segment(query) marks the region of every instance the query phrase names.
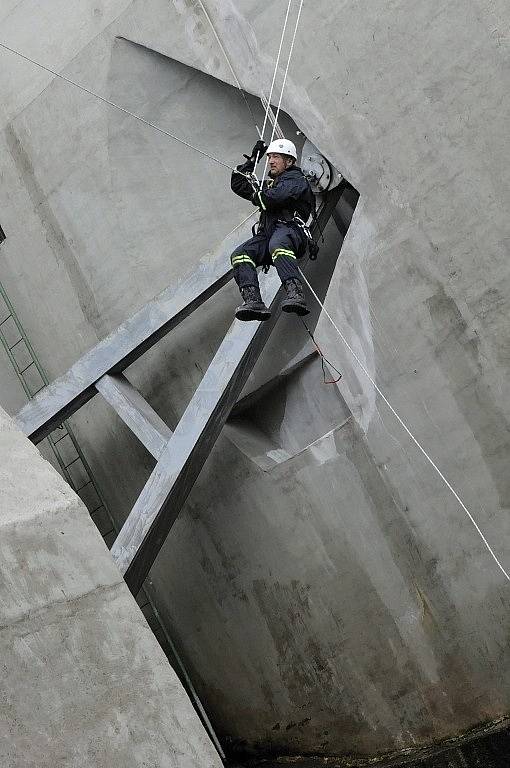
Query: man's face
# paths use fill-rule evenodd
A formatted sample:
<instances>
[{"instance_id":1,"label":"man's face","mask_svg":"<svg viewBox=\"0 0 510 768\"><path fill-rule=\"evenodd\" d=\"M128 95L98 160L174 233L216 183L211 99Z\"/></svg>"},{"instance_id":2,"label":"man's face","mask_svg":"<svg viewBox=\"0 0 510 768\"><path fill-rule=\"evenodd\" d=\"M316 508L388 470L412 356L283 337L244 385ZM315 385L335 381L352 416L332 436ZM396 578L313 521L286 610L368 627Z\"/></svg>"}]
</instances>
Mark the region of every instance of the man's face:
<instances>
[{"instance_id":1,"label":"man's face","mask_svg":"<svg viewBox=\"0 0 510 768\"><path fill-rule=\"evenodd\" d=\"M276 153L268 153L269 176L273 178L277 177L293 164L293 159L289 156Z\"/></svg>"}]
</instances>

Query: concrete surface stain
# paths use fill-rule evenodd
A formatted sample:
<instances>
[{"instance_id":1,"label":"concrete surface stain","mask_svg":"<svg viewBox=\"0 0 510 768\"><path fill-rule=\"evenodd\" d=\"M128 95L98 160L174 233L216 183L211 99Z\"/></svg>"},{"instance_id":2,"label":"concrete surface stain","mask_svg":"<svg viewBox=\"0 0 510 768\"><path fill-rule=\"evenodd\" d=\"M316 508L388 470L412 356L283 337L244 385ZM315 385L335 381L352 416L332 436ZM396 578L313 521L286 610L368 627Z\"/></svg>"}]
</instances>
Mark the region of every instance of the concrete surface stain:
<instances>
[{"instance_id":1,"label":"concrete surface stain","mask_svg":"<svg viewBox=\"0 0 510 768\"><path fill-rule=\"evenodd\" d=\"M484 379L484 372L481 360L478 339L469 332L467 324L453 298L447 295L443 287L438 287L435 294L425 301L437 333L436 358L444 374L451 384L451 391L463 416L470 427L499 495L500 506L504 509L510 508L510 473L508 469L508 456L510 449L510 425L503 411L498 405L489 386Z\"/></svg>"}]
</instances>

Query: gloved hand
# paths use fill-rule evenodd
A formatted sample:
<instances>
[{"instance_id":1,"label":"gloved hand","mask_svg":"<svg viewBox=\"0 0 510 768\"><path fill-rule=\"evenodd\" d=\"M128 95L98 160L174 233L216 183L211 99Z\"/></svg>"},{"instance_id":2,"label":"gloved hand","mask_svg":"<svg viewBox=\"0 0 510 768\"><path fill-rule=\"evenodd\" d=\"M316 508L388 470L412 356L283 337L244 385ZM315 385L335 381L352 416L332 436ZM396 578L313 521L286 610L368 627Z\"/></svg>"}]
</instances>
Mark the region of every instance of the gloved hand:
<instances>
[{"instance_id":1,"label":"gloved hand","mask_svg":"<svg viewBox=\"0 0 510 768\"><path fill-rule=\"evenodd\" d=\"M243 174L250 174L254 171L255 163L254 159L249 158L245 155L243 156L248 158L245 163L236 166L237 171Z\"/></svg>"},{"instance_id":2,"label":"gloved hand","mask_svg":"<svg viewBox=\"0 0 510 768\"><path fill-rule=\"evenodd\" d=\"M244 156L247 160L251 160L255 163L256 159L260 160L263 156L267 150L268 145L266 145L264 141L260 140L259 139L253 147L251 155L249 156L245 154Z\"/></svg>"}]
</instances>

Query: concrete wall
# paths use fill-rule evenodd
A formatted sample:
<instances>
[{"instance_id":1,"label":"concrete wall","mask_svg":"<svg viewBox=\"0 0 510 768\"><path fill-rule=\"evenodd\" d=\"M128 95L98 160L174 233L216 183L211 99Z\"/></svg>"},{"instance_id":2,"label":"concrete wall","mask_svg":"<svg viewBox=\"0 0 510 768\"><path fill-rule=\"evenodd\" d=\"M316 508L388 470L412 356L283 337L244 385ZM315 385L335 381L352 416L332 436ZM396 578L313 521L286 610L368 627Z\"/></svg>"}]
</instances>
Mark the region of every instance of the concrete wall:
<instances>
[{"instance_id":1,"label":"concrete wall","mask_svg":"<svg viewBox=\"0 0 510 768\"><path fill-rule=\"evenodd\" d=\"M324 317L319 324L320 342L345 375L333 397L313 368L304 368L259 405L265 417L248 413L225 431L151 575L158 605L224 745L248 754L372 755L416 749L506 715L510 707L508 668L509 587L453 496L404 434ZM306 3L282 105L293 119L359 190L361 197L328 292L326 306L374 378L465 500L508 569L510 530L508 354L508 186L504 172L508 155L508 5L477 0ZM51 377L61 373L85 350L212 248L250 211L228 191L228 173L63 84L2 53L3 130L1 136L3 256L0 274ZM230 83L231 76L198 3L153 1L141 3L67 3L66 23L58 26L59 3L48 3L42 19L27 1L16 5L1 28L5 40L231 163L256 139L247 109ZM236 298L231 285L129 373L172 427L229 324ZM74 421L82 444L118 520L126 515L152 463L101 403L91 402ZM284 3L208 2L207 7L242 81L253 94L269 86L284 15ZM306 344L292 320L282 320L256 376L262 380ZM262 467L254 443L264 452L287 451L287 460ZM14 411L15 388L6 385L2 403ZM340 245L330 230L330 251Z\"/></svg>"},{"instance_id":2,"label":"concrete wall","mask_svg":"<svg viewBox=\"0 0 510 768\"><path fill-rule=\"evenodd\" d=\"M0 578L2 685L0 728L0 761L5 768L70 766L171 766L177 768L211 768L222 765L186 695L112 561L83 504L0 409L0 519L1 535Z\"/></svg>"}]
</instances>

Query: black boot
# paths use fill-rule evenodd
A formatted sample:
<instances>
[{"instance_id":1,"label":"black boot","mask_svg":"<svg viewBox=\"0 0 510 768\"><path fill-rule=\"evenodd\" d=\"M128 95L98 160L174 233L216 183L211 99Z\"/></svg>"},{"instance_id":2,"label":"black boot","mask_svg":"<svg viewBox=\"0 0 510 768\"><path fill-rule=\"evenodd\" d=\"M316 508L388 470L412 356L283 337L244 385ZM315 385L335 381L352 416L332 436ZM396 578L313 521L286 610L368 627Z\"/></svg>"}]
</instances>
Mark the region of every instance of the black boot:
<instances>
[{"instance_id":1,"label":"black boot","mask_svg":"<svg viewBox=\"0 0 510 768\"><path fill-rule=\"evenodd\" d=\"M287 294L287 298L282 303L282 312L295 313L301 316L309 314L309 310L307 306L303 291L303 287L301 281L297 278L292 278L284 281L283 285Z\"/></svg>"},{"instance_id":2,"label":"black boot","mask_svg":"<svg viewBox=\"0 0 510 768\"><path fill-rule=\"evenodd\" d=\"M264 321L270 318L271 313L262 300L259 287L255 285L251 285L239 288L244 302L242 306L238 307L235 313L236 318L243 321L248 321L253 320Z\"/></svg>"}]
</instances>

